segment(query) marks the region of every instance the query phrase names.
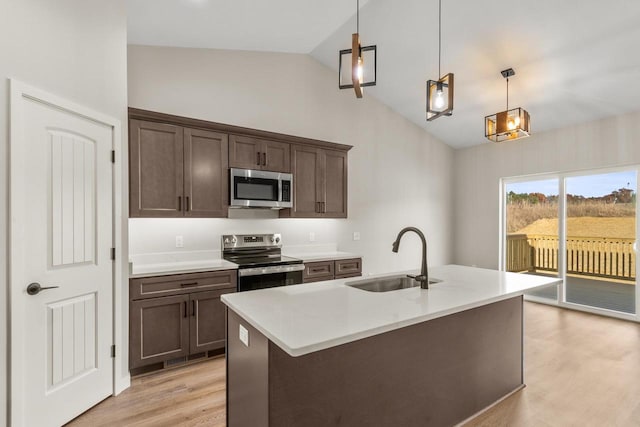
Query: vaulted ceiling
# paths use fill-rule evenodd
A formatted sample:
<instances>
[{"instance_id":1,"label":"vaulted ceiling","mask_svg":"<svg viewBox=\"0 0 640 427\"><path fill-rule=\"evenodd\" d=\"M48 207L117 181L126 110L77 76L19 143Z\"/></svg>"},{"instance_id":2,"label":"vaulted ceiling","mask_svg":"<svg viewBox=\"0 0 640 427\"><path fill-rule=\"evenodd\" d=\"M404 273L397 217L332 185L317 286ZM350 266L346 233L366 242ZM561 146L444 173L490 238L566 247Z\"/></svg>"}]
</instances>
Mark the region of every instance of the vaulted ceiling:
<instances>
[{"instance_id":1,"label":"vaulted ceiling","mask_svg":"<svg viewBox=\"0 0 640 427\"><path fill-rule=\"evenodd\" d=\"M499 71L513 66L517 75L510 80L510 107L522 106L530 112L533 132L540 132L640 109L640 1L634 0L535 0L442 0L442 73L455 73L454 116L440 118L432 122L425 122L425 80L438 78L438 0L361 0L360 32L363 45L376 44L378 48L378 86L366 88L365 96L373 96L453 148L460 148L485 143L483 117L505 109L506 85ZM355 32L355 1L335 0L129 0L129 43L138 44L307 53L337 71L339 50L349 48L351 32Z\"/></svg>"}]
</instances>

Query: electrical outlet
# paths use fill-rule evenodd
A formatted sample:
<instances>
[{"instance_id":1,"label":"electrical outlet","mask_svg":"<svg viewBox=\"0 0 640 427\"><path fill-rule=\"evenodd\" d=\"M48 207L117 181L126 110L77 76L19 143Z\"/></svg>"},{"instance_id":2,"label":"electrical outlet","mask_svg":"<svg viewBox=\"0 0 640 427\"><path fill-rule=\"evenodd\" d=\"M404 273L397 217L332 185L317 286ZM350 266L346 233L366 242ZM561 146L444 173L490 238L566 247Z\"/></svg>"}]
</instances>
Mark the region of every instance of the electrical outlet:
<instances>
[{"instance_id":1,"label":"electrical outlet","mask_svg":"<svg viewBox=\"0 0 640 427\"><path fill-rule=\"evenodd\" d=\"M239 338L241 342L245 344L245 346L249 347L249 333L247 329L242 325L240 323L239 328Z\"/></svg>"},{"instance_id":2,"label":"electrical outlet","mask_svg":"<svg viewBox=\"0 0 640 427\"><path fill-rule=\"evenodd\" d=\"M309 232L309 242L315 242L315 232Z\"/></svg>"},{"instance_id":3,"label":"electrical outlet","mask_svg":"<svg viewBox=\"0 0 640 427\"><path fill-rule=\"evenodd\" d=\"M184 247L184 243L183 236L181 235L175 237L175 244L176 248L182 248Z\"/></svg>"},{"instance_id":4,"label":"electrical outlet","mask_svg":"<svg viewBox=\"0 0 640 427\"><path fill-rule=\"evenodd\" d=\"M353 240L355 241L359 241L360 239L360 232L353 232Z\"/></svg>"}]
</instances>

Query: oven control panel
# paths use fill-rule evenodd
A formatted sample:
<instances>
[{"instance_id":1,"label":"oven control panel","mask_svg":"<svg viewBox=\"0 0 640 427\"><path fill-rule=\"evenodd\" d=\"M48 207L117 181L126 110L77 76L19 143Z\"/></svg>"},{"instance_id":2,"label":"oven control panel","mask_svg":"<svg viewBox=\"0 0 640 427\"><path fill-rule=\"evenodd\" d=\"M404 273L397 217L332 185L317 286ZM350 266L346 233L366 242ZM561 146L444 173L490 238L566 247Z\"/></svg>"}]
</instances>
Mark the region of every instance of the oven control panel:
<instances>
[{"instance_id":1,"label":"oven control panel","mask_svg":"<svg viewBox=\"0 0 640 427\"><path fill-rule=\"evenodd\" d=\"M281 234L263 234L241 235L222 235L222 249L255 248L261 248L282 247L282 239Z\"/></svg>"}]
</instances>

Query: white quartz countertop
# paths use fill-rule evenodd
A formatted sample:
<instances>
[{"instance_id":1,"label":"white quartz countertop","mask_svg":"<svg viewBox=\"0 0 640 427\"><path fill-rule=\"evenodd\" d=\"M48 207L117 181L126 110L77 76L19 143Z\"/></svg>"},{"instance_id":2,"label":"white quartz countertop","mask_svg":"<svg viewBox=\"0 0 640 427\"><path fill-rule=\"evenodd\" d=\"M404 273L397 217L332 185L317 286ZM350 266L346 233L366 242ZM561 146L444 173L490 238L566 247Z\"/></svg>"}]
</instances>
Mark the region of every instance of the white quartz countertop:
<instances>
[{"instance_id":1,"label":"white quartz countertop","mask_svg":"<svg viewBox=\"0 0 640 427\"><path fill-rule=\"evenodd\" d=\"M347 252L335 251L310 252L308 253L304 252L288 251L285 249L283 249L283 255L303 260L303 262L315 262L335 260L349 259L356 258L361 258L361 255L359 255Z\"/></svg>"},{"instance_id":2,"label":"white quartz countertop","mask_svg":"<svg viewBox=\"0 0 640 427\"><path fill-rule=\"evenodd\" d=\"M210 260L195 260L187 261L165 262L148 263L142 264L133 262L130 273L130 278L146 277L151 276L158 276L178 274L236 269L239 268L237 264L221 259L212 259Z\"/></svg>"},{"instance_id":3,"label":"white quartz countertop","mask_svg":"<svg viewBox=\"0 0 640 427\"><path fill-rule=\"evenodd\" d=\"M291 356L299 356L462 311L521 295L525 292L561 283L561 279L512 273L454 265L429 268L429 277L440 279L441 283L432 284L427 291L417 287L387 292L370 292L348 286L344 283L365 280L361 277L274 288L222 295L222 302ZM369 277L365 279L417 273L412 271Z\"/></svg>"}]
</instances>

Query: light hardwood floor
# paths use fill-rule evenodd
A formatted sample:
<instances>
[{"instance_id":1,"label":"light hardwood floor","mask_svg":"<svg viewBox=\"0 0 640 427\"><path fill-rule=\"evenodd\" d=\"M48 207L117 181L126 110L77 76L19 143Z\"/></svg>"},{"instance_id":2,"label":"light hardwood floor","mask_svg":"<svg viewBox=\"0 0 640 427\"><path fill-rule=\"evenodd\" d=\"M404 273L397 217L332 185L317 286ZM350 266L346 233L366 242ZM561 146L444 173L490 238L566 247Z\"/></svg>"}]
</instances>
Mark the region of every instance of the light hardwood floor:
<instances>
[{"instance_id":1,"label":"light hardwood floor","mask_svg":"<svg viewBox=\"0 0 640 427\"><path fill-rule=\"evenodd\" d=\"M465 427L490 426L560 427L569 426L640 426L640 325L634 323L532 303L525 303L525 388L466 424ZM199 364L134 379L131 388L114 398L110 398L73 421L69 426L225 426L225 369L223 357Z\"/></svg>"},{"instance_id":2,"label":"light hardwood floor","mask_svg":"<svg viewBox=\"0 0 640 427\"><path fill-rule=\"evenodd\" d=\"M196 426L219 427L225 426L225 361L223 356L199 363L134 378L131 387L115 397L110 397L71 422L67 426L80 427L117 426Z\"/></svg>"}]
</instances>

